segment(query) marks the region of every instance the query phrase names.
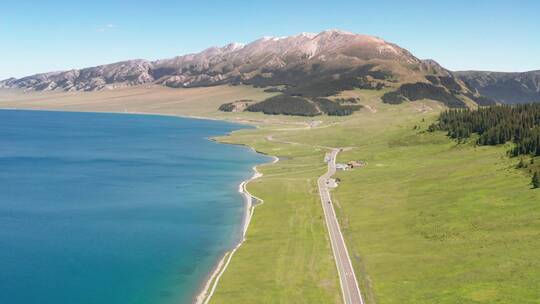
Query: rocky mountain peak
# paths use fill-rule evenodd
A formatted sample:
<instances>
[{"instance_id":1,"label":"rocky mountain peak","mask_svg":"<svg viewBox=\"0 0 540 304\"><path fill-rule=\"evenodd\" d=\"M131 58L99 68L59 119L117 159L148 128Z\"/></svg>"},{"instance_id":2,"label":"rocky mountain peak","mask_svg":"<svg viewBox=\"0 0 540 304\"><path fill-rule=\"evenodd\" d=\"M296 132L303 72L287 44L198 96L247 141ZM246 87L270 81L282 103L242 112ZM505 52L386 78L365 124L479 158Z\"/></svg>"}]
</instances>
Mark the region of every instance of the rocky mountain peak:
<instances>
[{"instance_id":1,"label":"rocky mountain peak","mask_svg":"<svg viewBox=\"0 0 540 304\"><path fill-rule=\"evenodd\" d=\"M83 69L39 74L18 79L11 79L0 82L0 87L21 88L31 90L95 90L148 83L154 83L174 87L186 87L214 85L228 83L265 84L278 84L291 85L303 78L315 77L320 78L327 74L343 73L345 71L364 70L367 65L370 69L390 71L395 69L397 77L412 65L419 65L423 63L406 50L377 37L357 34L335 29L330 29L317 34L313 33L301 33L296 35L283 37L264 37L247 44L231 43L221 47L211 47L200 52L157 61L131 60Z\"/></svg>"}]
</instances>

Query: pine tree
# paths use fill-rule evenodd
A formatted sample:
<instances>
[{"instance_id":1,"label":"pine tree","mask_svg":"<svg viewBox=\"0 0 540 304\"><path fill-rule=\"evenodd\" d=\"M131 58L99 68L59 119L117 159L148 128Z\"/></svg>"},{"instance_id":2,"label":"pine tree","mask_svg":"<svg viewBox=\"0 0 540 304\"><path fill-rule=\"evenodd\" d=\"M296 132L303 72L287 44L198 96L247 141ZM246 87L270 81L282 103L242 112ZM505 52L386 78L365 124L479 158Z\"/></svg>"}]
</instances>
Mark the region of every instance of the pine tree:
<instances>
[{"instance_id":1,"label":"pine tree","mask_svg":"<svg viewBox=\"0 0 540 304\"><path fill-rule=\"evenodd\" d=\"M510 151L510 155L515 156L526 154L540 156L540 104L528 104L511 106L506 105L500 106L484 107L477 110L449 110L441 113L438 122L430 126L428 130L433 131L440 130L447 131L448 136L459 141L470 136L474 133L478 135L477 145L495 145L504 144L511 140L516 146Z\"/></svg>"},{"instance_id":2,"label":"pine tree","mask_svg":"<svg viewBox=\"0 0 540 304\"><path fill-rule=\"evenodd\" d=\"M532 182L531 182L534 189L539 188L540 186L540 174L538 171L534 173L532 180Z\"/></svg>"}]
</instances>

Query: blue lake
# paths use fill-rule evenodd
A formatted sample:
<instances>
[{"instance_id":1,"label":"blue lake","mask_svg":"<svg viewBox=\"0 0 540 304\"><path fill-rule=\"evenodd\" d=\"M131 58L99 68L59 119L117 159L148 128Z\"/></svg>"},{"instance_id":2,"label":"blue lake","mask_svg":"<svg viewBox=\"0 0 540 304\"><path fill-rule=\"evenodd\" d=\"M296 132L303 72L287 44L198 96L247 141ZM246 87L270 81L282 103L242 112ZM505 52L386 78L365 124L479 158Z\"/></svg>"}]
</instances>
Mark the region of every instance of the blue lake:
<instances>
[{"instance_id":1,"label":"blue lake","mask_svg":"<svg viewBox=\"0 0 540 304\"><path fill-rule=\"evenodd\" d=\"M189 303L221 255L238 241L244 213L244 201L237 191L239 183L253 174L251 167L270 160L244 147L221 144L210 141L208 137L226 134L243 126L222 122L147 115L138 115L0 110L0 303L19 304L84 304Z\"/></svg>"}]
</instances>

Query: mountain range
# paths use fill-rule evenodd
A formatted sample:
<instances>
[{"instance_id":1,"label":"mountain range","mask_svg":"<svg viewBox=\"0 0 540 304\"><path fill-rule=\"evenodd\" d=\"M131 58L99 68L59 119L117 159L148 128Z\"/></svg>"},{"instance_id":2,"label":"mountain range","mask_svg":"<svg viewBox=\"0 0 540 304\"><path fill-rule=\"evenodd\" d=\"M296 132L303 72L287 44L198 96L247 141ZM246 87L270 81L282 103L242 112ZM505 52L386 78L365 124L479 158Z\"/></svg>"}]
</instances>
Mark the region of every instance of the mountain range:
<instances>
[{"instance_id":1,"label":"mountain range","mask_svg":"<svg viewBox=\"0 0 540 304\"><path fill-rule=\"evenodd\" d=\"M471 87L475 89L481 94L492 98L498 100L503 103L513 104L535 102L540 102L540 70L518 73L491 72L485 71L468 71L454 72L453 74L463 80Z\"/></svg>"},{"instance_id":2,"label":"mountain range","mask_svg":"<svg viewBox=\"0 0 540 304\"><path fill-rule=\"evenodd\" d=\"M396 88L384 98L385 102L394 103L425 98L439 100L452 107L463 107L470 101L481 105L492 104L496 101L502 103L516 103L540 101L540 71L524 73L504 73L469 71L465 72L451 72L432 60L421 60L405 49L377 37L336 30L328 30L317 34L305 33L287 37L265 37L247 44L232 43L222 47L211 47L199 53L152 61L137 59L88 68L38 74L18 79L12 78L0 81L0 87L42 91L55 90L78 91L91 91L146 84L155 84L178 88L209 86L225 84L237 85L242 84L271 88L285 95L306 98L312 98L332 96L341 91L356 88L373 89Z\"/></svg>"}]
</instances>

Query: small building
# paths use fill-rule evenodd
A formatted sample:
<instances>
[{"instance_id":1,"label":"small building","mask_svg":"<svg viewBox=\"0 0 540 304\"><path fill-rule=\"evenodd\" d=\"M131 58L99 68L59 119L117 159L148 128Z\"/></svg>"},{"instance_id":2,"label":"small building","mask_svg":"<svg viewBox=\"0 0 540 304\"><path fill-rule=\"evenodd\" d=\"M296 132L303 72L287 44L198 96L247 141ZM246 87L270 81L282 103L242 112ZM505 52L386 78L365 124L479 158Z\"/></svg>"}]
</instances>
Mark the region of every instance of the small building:
<instances>
[{"instance_id":1,"label":"small building","mask_svg":"<svg viewBox=\"0 0 540 304\"><path fill-rule=\"evenodd\" d=\"M361 161L350 161L347 163L347 167L348 165L350 169L359 168L366 166L365 165L365 163Z\"/></svg>"},{"instance_id":2,"label":"small building","mask_svg":"<svg viewBox=\"0 0 540 304\"><path fill-rule=\"evenodd\" d=\"M336 166L336 170L349 170L350 168L347 164L337 163Z\"/></svg>"}]
</instances>

